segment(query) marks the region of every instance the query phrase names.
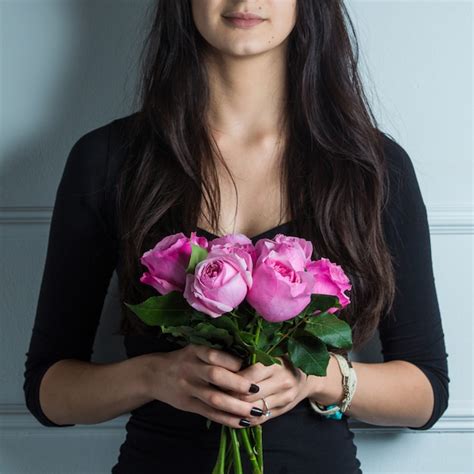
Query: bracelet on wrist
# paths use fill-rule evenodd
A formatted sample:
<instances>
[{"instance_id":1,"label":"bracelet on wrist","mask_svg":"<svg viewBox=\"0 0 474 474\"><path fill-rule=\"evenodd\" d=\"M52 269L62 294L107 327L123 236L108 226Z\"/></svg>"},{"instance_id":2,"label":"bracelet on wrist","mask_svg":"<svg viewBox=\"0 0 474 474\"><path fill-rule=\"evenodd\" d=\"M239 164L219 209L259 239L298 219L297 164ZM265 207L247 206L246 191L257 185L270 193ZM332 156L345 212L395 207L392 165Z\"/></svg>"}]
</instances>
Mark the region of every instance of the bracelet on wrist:
<instances>
[{"instance_id":1,"label":"bracelet on wrist","mask_svg":"<svg viewBox=\"0 0 474 474\"><path fill-rule=\"evenodd\" d=\"M357 383L357 376L351 362L346 354L342 355L330 352L336 359L342 374L343 391L344 395L340 405L337 404L323 405L313 400L309 399L310 404L313 410L327 418L340 420L345 412L350 408L353 396L354 395Z\"/></svg>"}]
</instances>

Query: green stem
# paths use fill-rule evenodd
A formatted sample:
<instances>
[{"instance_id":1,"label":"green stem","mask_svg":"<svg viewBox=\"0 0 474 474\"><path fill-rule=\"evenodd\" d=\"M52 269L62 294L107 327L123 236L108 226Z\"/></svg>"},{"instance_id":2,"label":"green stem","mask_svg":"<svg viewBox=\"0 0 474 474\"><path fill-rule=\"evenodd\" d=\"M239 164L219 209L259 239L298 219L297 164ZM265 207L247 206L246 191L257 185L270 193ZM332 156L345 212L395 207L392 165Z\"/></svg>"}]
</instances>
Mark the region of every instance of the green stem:
<instances>
[{"instance_id":1,"label":"green stem","mask_svg":"<svg viewBox=\"0 0 474 474\"><path fill-rule=\"evenodd\" d=\"M256 425L255 427L256 441L255 445L256 447L258 464L259 464L261 472L263 474L264 469L263 462L263 448L262 437L263 429L262 425Z\"/></svg>"},{"instance_id":2,"label":"green stem","mask_svg":"<svg viewBox=\"0 0 474 474\"><path fill-rule=\"evenodd\" d=\"M249 433L247 428L242 428L239 432L242 438L244 446L247 452L252 468L253 474L261 474L262 472L250 442L249 437Z\"/></svg>"},{"instance_id":3,"label":"green stem","mask_svg":"<svg viewBox=\"0 0 474 474\"><path fill-rule=\"evenodd\" d=\"M225 458L227 439L226 429L225 425L222 425L221 428L220 440L217 461L213 470L211 474L224 474L225 462Z\"/></svg>"},{"instance_id":4,"label":"green stem","mask_svg":"<svg viewBox=\"0 0 474 474\"><path fill-rule=\"evenodd\" d=\"M283 340L287 337L288 337L294 333L298 327L302 322L307 322L306 318L302 318L293 328L292 330L288 331L288 333L284 334L277 343L270 347L270 348L266 353L269 355L282 341Z\"/></svg>"},{"instance_id":5,"label":"green stem","mask_svg":"<svg viewBox=\"0 0 474 474\"><path fill-rule=\"evenodd\" d=\"M240 454L240 445L237 436L236 429L234 428L229 427L230 436L232 443L233 450L234 470L234 474L243 474L241 459Z\"/></svg>"},{"instance_id":6,"label":"green stem","mask_svg":"<svg viewBox=\"0 0 474 474\"><path fill-rule=\"evenodd\" d=\"M253 426L251 426L250 430L251 428L252 440L253 444L255 445L256 441L256 427L257 425Z\"/></svg>"},{"instance_id":7,"label":"green stem","mask_svg":"<svg viewBox=\"0 0 474 474\"><path fill-rule=\"evenodd\" d=\"M231 442L228 443L227 451L225 459L225 474L230 474L231 469L233 465L233 446Z\"/></svg>"},{"instance_id":8,"label":"green stem","mask_svg":"<svg viewBox=\"0 0 474 474\"><path fill-rule=\"evenodd\" d=\"M256 319L257 327L255 334L255 345L257 348L258 344L260 335L261 328L261 325L259 316L256 315ZM251 364L255 364L256 362L256 355L254 352L251 357Z\"/></svg>"},{"instance_id":9,"label":"green stem","mask_svg":"<svg viewBox=\"0 0 474 474\"><path fill-rule=\"evenodd\" d=\"M262 425L257 425L252 427L252 432L254 441L254 445L256 450L257 456L257 462L259 467L260 473L264 474L263 473L263 457L262 434ZM257 328L255 336L255 344L257 347L259 340L261 328L261 322L260 318L256 313L257 319ZM252 363L255 364L256 360L256 354L252 354Z\"/></svg>"}]
</instances>

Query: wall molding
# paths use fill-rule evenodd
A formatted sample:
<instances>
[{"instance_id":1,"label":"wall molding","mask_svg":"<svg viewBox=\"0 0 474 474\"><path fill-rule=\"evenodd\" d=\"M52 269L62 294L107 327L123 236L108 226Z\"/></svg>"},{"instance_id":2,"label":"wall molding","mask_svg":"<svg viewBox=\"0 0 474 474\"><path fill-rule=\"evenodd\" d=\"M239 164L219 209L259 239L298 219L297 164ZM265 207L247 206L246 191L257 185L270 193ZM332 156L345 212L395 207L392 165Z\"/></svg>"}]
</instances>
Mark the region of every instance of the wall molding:
<instances>
[{"instance_id":1,"label":"wall molding","mask_svg":"<svg viewBox=\"0 0 474 474\"><path fill-rule=\"evenodd\" d=\"M454 205L441 204L435 203L427 206L428 220L431 234L452 234L459 235L468 234L470 235L474 233L474 206L470 203L461 203ZM49 206L39 206L35 207L27 206L5 206L0 208L0 225L38 224L49 225L51 220L53 208Z\"/></svg>"},{"instance_id":2,"label":"wall molding","mask_svg":"<svg viewBox=\"0 0 474 474\"><path fill-rule=\"evenodd\" d=\"M105 435L122 435L129 415L123 415L112 420L94 425L78 425L59 430L54 427L50 429L42 425L30 414L25 405L19 404L0 404L0 435L17 436L33 435L50 436ZM381 433L420 434L445 433L474 433L474 408L472 400L465 402L453 402L436 424L430 430L412 430L402 427L390 427L370 425L356 420L349 420L349 426L354 433L372 434L377 435Z\"/></svg>"},{"instance_id":3,"label":"wall molding","mask_svg":"<svg viewBox=\"0 0 474 474\"><path fill-rule=\"evenodd\" d=\"M34 224L50 224L53 208L54 207L40 206L36 207L24 206L4 206L0 208L0 225Z\"/></svg>"},{"instance_id":4,"label":"wall molding","mask_svg":"<svg viewBox=\"0 0 474 474\"><path fill-rule=\"evenodd\" d=\"M439 204L427 205L427 211L430 230L431 234L473 234L474 226L474 206L470 203L467 202L456 205Z\"/></svg>"}]
</instances>

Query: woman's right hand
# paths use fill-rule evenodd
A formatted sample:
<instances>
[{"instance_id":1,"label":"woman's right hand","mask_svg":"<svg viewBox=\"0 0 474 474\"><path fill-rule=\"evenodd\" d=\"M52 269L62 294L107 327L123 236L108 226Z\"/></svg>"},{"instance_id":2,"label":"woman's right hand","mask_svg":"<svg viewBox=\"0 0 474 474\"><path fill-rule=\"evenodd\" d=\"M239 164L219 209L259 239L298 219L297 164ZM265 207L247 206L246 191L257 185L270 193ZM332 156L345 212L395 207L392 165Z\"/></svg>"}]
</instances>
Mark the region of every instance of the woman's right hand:
<instances>
[{"instance_id":1,"label":"woman's right hand","mask_svg":"<svg viewBox=\"0 0 474 474\"><path fill-rule=\"evenodd\" d=\"M149 373L147 384L150 396L182 410L199 414L215 422L236 428L252 425L256 416L260 416L264 413L261 408L230 395L225 391L231 391L244 394L256 393L259 387L237 373L241 368L242 360L224 351L201 345L189 344L183 348L169 352L149 354L158 356L152 358L152 369Z\"/></svg>"}]
</instances>

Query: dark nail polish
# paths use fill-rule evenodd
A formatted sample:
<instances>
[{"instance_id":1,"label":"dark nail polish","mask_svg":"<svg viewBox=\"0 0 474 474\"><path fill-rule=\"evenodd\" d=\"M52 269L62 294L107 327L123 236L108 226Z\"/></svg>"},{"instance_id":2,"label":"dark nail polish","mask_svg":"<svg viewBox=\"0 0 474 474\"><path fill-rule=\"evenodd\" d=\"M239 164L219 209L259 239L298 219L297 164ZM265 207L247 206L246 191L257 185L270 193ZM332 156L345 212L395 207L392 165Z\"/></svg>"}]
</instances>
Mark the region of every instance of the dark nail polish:
<instances>
[{"instance_id":1,"label":"dark nail polish","mask_svg":"<svg viewBox=\"0 0 474 474\"><path fill-rule=\"evenodd\" d=\"M255 384L252 383L249 389L249 392L252 393L257 393L259 390L259 386Z\"/></svg>"},{"instance_id":2,"label":"dark nail polish","mask_svg":"<svg viewBox=\"0 0 474 474\"><path fill-rule=\"evenodd\" d=\"M242 418L239 422L240 425L244 427L249 427L250 425L250 421L246 419Z\"/></svg>"},{"instance_id":3,"label":"dark nail polish","mask_svg":"<svg viewBox=\"0 0 474 474\"><path fill-rule=\"evenodd\" d=\"M254 416L262 416L263 414L263 410L258 407L252 407L250 414Z\"/></svg>"}]
</instances>

